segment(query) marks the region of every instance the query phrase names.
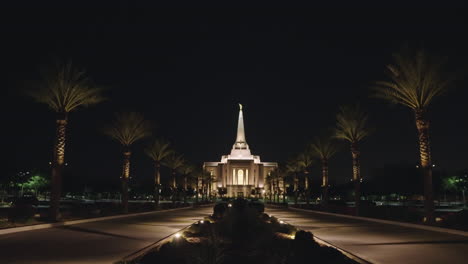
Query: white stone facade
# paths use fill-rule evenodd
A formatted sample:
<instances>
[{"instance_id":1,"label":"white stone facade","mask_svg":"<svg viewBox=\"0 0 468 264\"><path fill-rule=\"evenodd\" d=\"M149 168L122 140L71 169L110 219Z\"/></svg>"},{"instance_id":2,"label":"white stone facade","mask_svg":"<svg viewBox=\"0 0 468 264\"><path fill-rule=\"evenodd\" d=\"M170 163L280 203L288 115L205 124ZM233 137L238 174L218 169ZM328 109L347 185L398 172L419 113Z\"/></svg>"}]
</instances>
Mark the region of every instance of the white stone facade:
<instances>
[{"instance_id":1,"label":"white stone facade","mask_svg":"<svg viewBox=\"0 0 468 264\"><path fill-rule=\"evenodd\" d=\"M262 193L265 185L265 179L269 173L277 168L277 162L261 162L260 156L252 155L245 138L245 131L244 127L242 105L240 105L236 142L234 144L230 154L222 156L220 162L204 162L203 168L212 174L216 180L215 181L212 186L212 192L215 193L220 188L227 188L227 196L232 197L248 197L252 196L252 190Z\"/></svg>"}]
</instances>

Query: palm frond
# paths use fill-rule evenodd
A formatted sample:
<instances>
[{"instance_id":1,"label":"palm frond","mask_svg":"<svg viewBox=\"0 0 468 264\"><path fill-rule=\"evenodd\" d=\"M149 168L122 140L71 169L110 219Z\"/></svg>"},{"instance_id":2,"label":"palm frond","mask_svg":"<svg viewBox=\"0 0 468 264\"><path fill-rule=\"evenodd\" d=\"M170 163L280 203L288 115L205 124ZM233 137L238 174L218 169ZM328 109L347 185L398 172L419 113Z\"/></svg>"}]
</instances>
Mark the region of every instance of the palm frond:
<instances>
[{"instance_id":1,"label":"palm frond","mask_svg":"<svg viewBox=\"0 0 468 264\"><path fill-rule=\"evenodd\" d=\"M160 162L169 155L173 152L170 148L170 142L160 139L156 139L145 149L145 153L153 160L157 162Z\"/></svg>"},{"instance_id":2,"label":"palm frond","mask_svg":"<svg viewBox=\"0 0 468 264\"><path fill-rule=\"evenodd\" d=\"M179 173L181 173L183 175L188 175L192 174L195 170L195 167L193 165L185 164L184 165L178 168Z\"/></svg>"},{"instance_id":3,"label":"palm frond","mask_svg":"<svg viewBox=\"0 0 468 264\"><path fill-rule=\"evenodd\" d=\"M60 64L53 70L48 73L44 78L44 82L40 85L38 89L32 90L28 90L26 93L38 102L46 104L53 110L60 113L67 113L77 109L80 105L84 107L98 103L106 99L102 95L103 88L94 86L86 75L85 70L79 70L74 68L71 62L68 63Z\"/></svg>"},{"instance_id":4,"label":"palm frond","mask_svg":"<svg viewBox=\"0 0 468 264\"><path fill-rule=\"evenodd\" d=\"M130 146L135 142L139 140L147 137L151 135L151 126L149 122L141 114L134 112L125 112L116 114L114 121L110 126L104 128L104 133L124 146Z\"/></svg>"},{"instance_id":5,"label":"palm frond","mask_svg":"<svg viewBox=\"0 0 468 264\"><path fill-rule=\"evenodd\" d=\"M337 146L333 142L330 138L316 138L310 145L311 150L314 155L320 159L323 159L327 160L331 158L338 150Z\"/></svg>"},{"instance_id":6,"label":"palm frond","mask_svg":"<svg viewBox=\"0 0 468 264\"><path fill-rule=\"evenodd\" d=\"M178 155L177 153L173 152L163 161L163 165L173 170L176 170L181 167L185 164L185 161L182 155Z\"/></svg>"},{"instance_id":7,"label":"palm frond","mask_svg":"<svg viewBox=\"0 0 468 264\"><path fill-rule=\"evenodd\" d=\"M434 98L446 92L453 79L450 76L444 75L443 67L445 63L442 59L429 56L423 51L419 51L410 56L407 52L393 55L394 63L387 66L387 74L390 81L382 81L376 82L375 86L372 88L374 92L373 96L387 100L393 103L400 104L416 110L425 110L430 104Z\"/></svg>"},{"instance_id":8,"label":"palm frond","mask_svg":"<svg viewBox=\"0 0 468 264\"><path fill-rule=\"evenodd\" d=\"M345 106L341 107L336 117L335 138L346 140L352 143L360 141L367 136L371 132L367 124L368 118L367 114L361 110L359 106Z\"/></svg>"},{"instance_id":9,"label":"palm frond","mask_svg":"<svg viewBox=\"0 0 468 264\"><path fill-rule=\"evenodd\" d=\"M309 169L314 162L312 156L307 152L303 152L298 155L296 159L297 166L301 168L306 171Z\"/></svg>"},{"instance_id":10,"label":"palm frond","mask_svg":"<svg viewBox=\"0 0 468 264\"><path fill-rule=\"evenodd\" d=\"M303 169L303 168L300 163L300 162L297 161L297 159L293 159L289 161L288 161L285 167L288 174L289 173L298 173L302 171Z\"/></svg>"}]
</instances>

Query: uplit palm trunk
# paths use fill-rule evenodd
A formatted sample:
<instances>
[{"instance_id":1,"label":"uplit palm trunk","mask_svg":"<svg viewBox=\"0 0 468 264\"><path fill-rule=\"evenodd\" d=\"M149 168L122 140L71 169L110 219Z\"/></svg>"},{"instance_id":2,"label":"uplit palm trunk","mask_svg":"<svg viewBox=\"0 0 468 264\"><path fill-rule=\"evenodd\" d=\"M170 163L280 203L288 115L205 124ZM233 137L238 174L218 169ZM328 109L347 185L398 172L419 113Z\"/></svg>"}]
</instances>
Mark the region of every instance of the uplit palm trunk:
<instances>
[{"instance_id":1,"label":"uplit palm trunk","mask_svg":"<svg viewBox=\"0 0 468 264\"><path fill-rule=\"evenodd\" d=\"M329 200L328 193L328 185L329 187L328 180L328 160L326 159L322 159L322 203L325 208L327 208L328 204L328 198Z\"/></svg>"},{"instance_id":2,"label":"uplit palm trunk","mask_svg":"<svg viewBox=\"0 0 468 264\"><path fill-rule=\"evenodd\" d=\"M160 196L160 162L156 161L155 164L155 176L154 174L155 179L154 194L155 208L156 210L159 206Z\"/></svg>"},{"instance_id":3,"label":"uplit palm trunk","mask_svg":"<svg viewBox=\"0 0 468 264\"><path fill-rule=\"evenodd\" d=\"M171 178L172 183L171 183L173 188L172 201L173 204L175 204L175 203L177 192L176 177L176 173L175 169L173 169L171 175L172 173L172 180Z\"/></svg>"},{"instance_id":4,"label":"uplit palm trunk","mask_svg":"<svg viewBox=\"0 0 468 264\"><path fill-rule=\"evenodd\" d=\"M207 189L208 199L210 200L212 199L211 190L211 181L210 179L207 183Z\"/></svg>"},{"instance_id":5,"label":"uplit palm trunk","mask_svg":"<svg viewBox=\"0 0 468 264\"><path fill-rule=\"evenodd\" d=\"M276 203L278 203L279 205L280 193L280 183L279 178L277 178L276 185L277 186L276 193Z\"/></svg>"},{"instance_id":6,"label":"uplit palm trunk","mask_svg":"<svg viewBox=\"0 0 468 264\"><path fill-rule=\"evenodd\" d=\"M184 175L184 187L183 185L184 193L184 204L188 203L187 202L187 175Z\"/></svg>"},{"instance_id":7,"label":"uplit palm trunk","mask_svg":"<svg viewBox=\"0 0 468 264\"><path fill-rule=\"evenodd\" d=\"M360 157L360 152L358 151L358 147L356 143L352 143L351 145L351 149L353 166L353 175L354 189L355 209L355 214L359 216L360 202L360 195L361 197L360 186L361 181L360 172L360 165L359 161Z\"/></svg>"},{"instance_id":8,"label":"uplit palm trunk","mask_svg":"<svg viewBox=\"0 0 468 264\"><path fill-rule=\"evenodd\" d=\"M197 175L196 182L196 204L198 204L199 200L199 194L200 190L199 185L199 178Z\"/></svg>"},{"instance_id":9,"label":"uplit palm trunk","mask_svg":"<svg viewBox=\"0 0 468 264\"><path fill-rule=\"evenodd\" d=\"M270 203L274 202L273 201L273 197L274 187L271 181L269 185L270 189L269 196Z\"/></svg>"},{"instance_id":10,"label":"uplit palm trunk","mask_svg":"<svg viewBox=\"0 0 468 264\"><path fill-rule=\"evenodd\" d=\"M51 189L50 202L50 219L54 221L58 220L60 216L59 210L61 193L62 185L62 175L65 163L65 149L66 135L67 117L66 113L64 113L59 115L58 119L56 121L57 126L56 129L56 140L53 153L54 159L52 165Z\"/></svg>"},{"instance_id":11,"label":"uplit palm trunk","mask_svg":"<svg viewBox=\"0 0 468 264\"><path fill-rule=\"evenodd\" d=\"M124 150L123 155L123 161L122 182L122 212L124 213L128 213L128 202L129 198L128 189L128 183L130 175L130 162L131 152L128 150Z\"/></svg>"},{"instance_id":12,"label":"uplit palm trunk","mask_svg":"<svg viewBox=\"0 0 468 264\"><path fill-rule=\"evenodd\" d=\"M432 176L432 167L431 154L429 134L429 122L425 119L423 110L415 110L416 123L416 127L418 131L418 137L420 152L421 167L423 171L424 183L424 197L425 195L424 203L426 219L426 223L432 224L435 222L434 215L434 201L433 197Z\"/></svg>"},{"instance_id":13,"label":"uplit palm trunk","mask_svg":"<svg viewBox=\"0 0 468 264\"><path fill-rule=\"evenodd\" d=\"M298 177L297 173L295 173L294 178L294 204L297 205L298 199Z\"/></svg>"},{"instance_id":14,"label":"uplit palm trunk","mask_svg":"<svg viewBox=\"0 0 468 264\"><path fill-rule=\"evenodd\" d=\"M310 203L310 194L309 183L308 172L306 172L305 175L305 190L306 200L306 204L309 205Z\"/></svg>"},{"instance_id":15,"label":"uplit palm trunk","mask_svg":"<svg viewBox=\"0 0 468 264\"><path fill-rule=\"evenodd\" d=\"M284 176L283 179L283 203L285 204L287 203L286 198L286 180Z\"/></svg>"}]
</instances>

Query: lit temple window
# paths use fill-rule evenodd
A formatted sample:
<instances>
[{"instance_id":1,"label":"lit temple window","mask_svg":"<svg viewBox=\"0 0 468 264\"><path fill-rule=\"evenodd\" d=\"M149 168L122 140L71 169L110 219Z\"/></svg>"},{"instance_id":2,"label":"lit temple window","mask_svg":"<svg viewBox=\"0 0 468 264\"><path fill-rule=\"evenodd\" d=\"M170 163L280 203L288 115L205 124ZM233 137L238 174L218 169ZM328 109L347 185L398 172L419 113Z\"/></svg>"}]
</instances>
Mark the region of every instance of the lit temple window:
<instances>
[{"instance_id":1,"label":"lit temple window","mask_svg":"<svg viewBox=\"0 0 468 264\"><path fill-rule=\"evenodd\" d=\"M235 172L235 169L233 169L232 178L233 179L233 183L231 184L236 185L237 184L237 180Z\"/></svg>"},{"instance_id":2,"label":"lit temple window","mask_svg":"<svg viewBox=\"0 0 468 264\"><path fill-rule=\"evenodd\" d=\"M239 169L237 172L238 185L244 185L243 170Z\"/></svg>"},{"instance_id":3,"label":"lit temple window","mask_svg":"<svg viewBox=\"0 0 468 264\"><path fill-rule=\"evenodd\" d=\"M249 170L247 168L246 170L245 185L249 185L249 177L248 179L249 173L248 175Z\"/></svg>"}]
</instances>

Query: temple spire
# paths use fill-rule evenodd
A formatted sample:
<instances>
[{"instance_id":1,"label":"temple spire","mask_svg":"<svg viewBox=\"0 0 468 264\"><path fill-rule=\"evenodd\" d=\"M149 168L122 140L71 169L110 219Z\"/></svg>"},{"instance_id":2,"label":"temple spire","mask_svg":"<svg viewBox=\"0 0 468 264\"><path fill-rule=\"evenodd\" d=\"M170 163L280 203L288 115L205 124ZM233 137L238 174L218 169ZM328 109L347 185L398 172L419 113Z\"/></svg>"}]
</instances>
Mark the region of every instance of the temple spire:
<instances>
[{"instance_id":1,"label":"temple spire","mask_svg":"<svg viewBox=\"0 0 468 264\"><path fill-rule=\"evenodd\" d=\"M233 149L249 149L248 145L246 141L245 134L243 117L242 104L239 104L239 112L238 123L237 132L236 141L233 147Z\"/></svg>"}]
</instances>

